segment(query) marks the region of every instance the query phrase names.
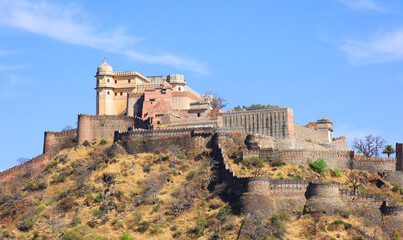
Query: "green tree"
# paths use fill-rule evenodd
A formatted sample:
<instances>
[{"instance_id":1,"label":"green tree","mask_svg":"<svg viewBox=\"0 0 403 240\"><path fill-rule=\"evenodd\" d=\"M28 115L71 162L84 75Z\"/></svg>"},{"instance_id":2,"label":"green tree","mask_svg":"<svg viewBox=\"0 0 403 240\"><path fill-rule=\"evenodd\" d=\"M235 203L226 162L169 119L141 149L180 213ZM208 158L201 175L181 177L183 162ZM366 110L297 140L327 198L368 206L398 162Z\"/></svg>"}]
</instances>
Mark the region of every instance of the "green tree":
<instances>
[{"instance_id":1,"label":"green tree","mask_svg":"<svg viewBox=\"0 0 403 240\"><path fill-rule=\"evenodd\" d=\"M395 149L391 146L393 145L386 145L383 151L382 152L383 154L387 154L389 159L390 155L391 154L395 153Z\"/></svg>"},{"instance_id":2,"label":"green tree","mask_svg":"<svg viewBox=\"0 0 403 240\"><path fill-rule=\"evenodd\" d=\"M323 173L328 172L327 163L323 160L325 159L319 158L317 160L310 164L310 168L314 171L322 175Z\"/></svg>"}]
</instances>

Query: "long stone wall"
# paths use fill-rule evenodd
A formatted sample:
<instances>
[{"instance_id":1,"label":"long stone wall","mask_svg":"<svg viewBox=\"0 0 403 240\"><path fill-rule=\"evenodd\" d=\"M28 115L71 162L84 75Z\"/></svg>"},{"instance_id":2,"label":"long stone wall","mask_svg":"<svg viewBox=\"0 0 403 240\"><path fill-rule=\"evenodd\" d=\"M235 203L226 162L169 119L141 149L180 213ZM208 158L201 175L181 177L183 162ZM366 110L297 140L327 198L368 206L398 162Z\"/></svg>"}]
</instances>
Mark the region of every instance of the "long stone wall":
<instances>
[{"instance_id":1,"label":"long stone wall","mask_svg":"<svg viewBox=\"0 0 403 240\"><path fill-rule=\"evenodd\" d=\"M152 130L138 129L126 132L122 132L116 131L114 137L114 142L119 142L126 150L130 154L149 152L164 152L168 151L175 152L182 151L186 153L186 155L192 157L204 150L211 138L214 132L214 128L180 128L176 129L162 129Z\"/></svg>"},{"instance_id":2,"label":"long stone wall","mask_svg":"<svg viewBox=\"0 0 403 240\"><path fill-rule=\"evenodd\" d=\"M37 169L39 170L43 168L49 160L50 156L46 154L42 154L38 156L31 159L25 163L21 164L22 165L15 166L2 172L0 172L0 181L2 181L9 180L13 178L22 171L26 168L32 168Z\"/></svg>"},{"instance_id":3,"label":"long stone wall","mask_svg":"<svg viewBox=\"0 0 403 240\"><path fill-rule=\"evenodd\" d=\"M67 130L59 132L48 131L44 132L44 144L43 153L52 156L59 152L62 146L61 147L61 142L62 138L66 137L70 137L77 138L77 129L70 129L72 130Z\"/></svg>"},{"instance_id":4,"label":"long stone wall","mask_svg":"<svg viewBox=\"0 0 403 240\"><path fill-rule=\"evenodd\" d=\"M256 133L277 138L278 139L293 139L297 136L294 127L293 110L289 108L277 108L275 109L270 109L247 111L238 111L228 112L223 114L223 127L226 128L239 127L244 128L246 132L251 133Z\"/></svg>"},{"instance_id":5,"label":"long stone wall","mask_svg":"<svg viewBox=\"0 0 403 240\"><path fill-rule=\"evenodd\" d=\"M113 138L115 131L127 131L129 128L134 126L135 121L134 117L121 116L113 115L99 115L93 116L85 114L78 114L78 144L82 144L86 140L106 138Z\"/></svg>"}]
</instances>

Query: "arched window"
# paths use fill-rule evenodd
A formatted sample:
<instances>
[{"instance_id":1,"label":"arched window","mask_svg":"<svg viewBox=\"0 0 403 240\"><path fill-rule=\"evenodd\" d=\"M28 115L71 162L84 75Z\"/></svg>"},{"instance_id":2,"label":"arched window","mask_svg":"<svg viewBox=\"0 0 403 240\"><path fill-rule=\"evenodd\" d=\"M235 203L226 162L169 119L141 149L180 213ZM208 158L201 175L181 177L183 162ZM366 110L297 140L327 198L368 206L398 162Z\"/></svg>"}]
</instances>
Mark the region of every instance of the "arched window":
<instances>
[{"instance_id":1,"label":"arched window","mask_svg":"<svg viewBox=\"0 0 403 240\"><path fill-rule=\"evenodd\" d=\"M117 92L115 92L115 96L117 96Z\"/></svg>"},{"instance_id":2,"label":"arched window","mask_svg":"<svg viewBox=\"0 0 403 240\"><path fill-rule=\"evenodd\" d=\"M120 93L121 97L123 94L121 91Z\"/></svg>"},{"instance_id":3,"label":"arched window","mask_svg":"<svg viewBox=\"0 0 403 240\"><path fill-rule=\"evenodd\" d=\"M107 95L110 95L110 93L111 92L107 91Z\"/></svg>"},{"instance_id":4,"label":"arched window","mask_svg":"<svg viewBox=\"0 0 403 240\"><path fill-rule=\"evenodd\" d=\"M110 79L107 79L108 84L110 81Z\"/></svg>"},{"instance_id":5,"label":"arched window","mask_svg":"<svg viewBox=\"0 0 403 240\"><path fill-rule=\"evenodd\" d=\"M115 84L117 84L117 80L115 80Z\"/></svg>"},{"instance_id":6,"label":"arched window","mask_svg":"<svg viewBox=\"0 0 403 240\"><path fill-rule=\"evenodd\" d=\"M128 83L131 83L131 79L128 79Z\"/></svg>"},{"instance_id":7,"label":"arched window","mask_svg":"<svg viewBox=\"0 0 403 240\"><path fill-rule=\"evenodd\" d=\"M178 91L181 91L181 88L179 86Z\"/></svg>"}]
</instances>

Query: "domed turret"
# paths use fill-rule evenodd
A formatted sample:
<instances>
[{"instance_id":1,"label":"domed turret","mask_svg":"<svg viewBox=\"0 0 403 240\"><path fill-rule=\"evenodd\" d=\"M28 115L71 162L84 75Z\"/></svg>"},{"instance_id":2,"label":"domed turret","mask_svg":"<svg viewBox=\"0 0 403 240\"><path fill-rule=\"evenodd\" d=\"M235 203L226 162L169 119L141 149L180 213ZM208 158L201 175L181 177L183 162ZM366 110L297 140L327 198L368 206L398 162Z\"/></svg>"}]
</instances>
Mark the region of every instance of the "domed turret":
<instances>
[{"instance_id":1,"label":"domed turret","mask_svg":"<svg viewBox=\"0 0 403 240\"><path fill-rule=\"evenodd\" d=\"M104 59L104 62L102 64L98 66L97 71L97 75L112 75L113 71L112 67L107 62L106 64L106 59Z\"/></svg>"}]
</instances>

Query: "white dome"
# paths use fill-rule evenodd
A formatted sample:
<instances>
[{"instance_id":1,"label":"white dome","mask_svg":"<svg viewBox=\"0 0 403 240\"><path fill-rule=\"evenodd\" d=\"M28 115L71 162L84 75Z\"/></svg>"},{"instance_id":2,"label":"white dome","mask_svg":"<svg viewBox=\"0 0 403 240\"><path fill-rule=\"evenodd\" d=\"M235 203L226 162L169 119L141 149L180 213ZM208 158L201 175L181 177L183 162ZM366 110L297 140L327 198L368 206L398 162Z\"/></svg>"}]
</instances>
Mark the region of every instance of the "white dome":
<instances>
[{"instance_id":1,"label":"white dome","mask_svg":"<svg viewBox=\"0 0 403 240\"><path fill-rule=\"evenodd\" d=\"M97 71L97 75L103 75L112 74L113 72L113 68L112 70L111 64L110 66L107 62L106 64L106 59L104 59L104 62L100 65L98 66Z\"/></svg>"}]
</instances>

